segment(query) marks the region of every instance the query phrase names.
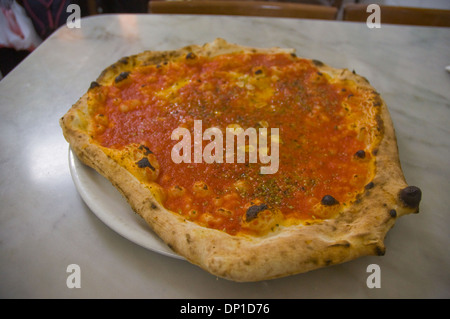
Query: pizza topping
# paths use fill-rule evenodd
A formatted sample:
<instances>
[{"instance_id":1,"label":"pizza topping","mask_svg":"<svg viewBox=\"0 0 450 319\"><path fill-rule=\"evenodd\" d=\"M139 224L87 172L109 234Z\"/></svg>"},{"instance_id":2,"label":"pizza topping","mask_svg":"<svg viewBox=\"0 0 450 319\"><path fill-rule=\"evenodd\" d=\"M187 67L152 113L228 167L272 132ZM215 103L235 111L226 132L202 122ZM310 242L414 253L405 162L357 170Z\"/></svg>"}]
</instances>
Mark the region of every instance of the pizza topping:
<instances>
[{"instance_id":1,"label":"pizza topping","mask_svg":"<svg viewBox=\"0 0 450 319\"><path fill-rule=\"evenodd\" d=\"M322 198L321 203L326 206L331 206L339 204L339 203L335 198L330 195L326 195Z\"/></svg>"},{"instance_id":2,"label":"pizza topping","mask_svg":"<svg viewBox=\"0 0 450 319\"><path fill-rule=\"evenodd\" d=\"M234 234L251 232L261 234L284 222L289 224L331 218L348 203L355 200L373 178L375 161L372 151L376 148L382 133L378 129L380 122L374 119L379 109L366 101L368 92L358 90L353 82L334 83L329 74L317 68L321 62L302 59L288 54L226 54L212 57L198 56L193 52L167 62L162 59L119 74L112 85L103 85L89 92L93 121L93 139L144 182L150 182L163 200L159 203L167 209L185 216L189 220ZM262 163L229 161L224 153L223 162L208 163L192 161L192 154L188 154L191 162L174 163L170 152L177 142L171 139L172 132L178 128L186 129L194 137L183 151L195 149L194 125L199 119L202 124L202 132L209 128L217 128L224 136L228 127L244 131L251 128L268 141L265 145L246 145L243 149L247 157L257 152L269 155L275 147L279 148L279 166L276 174L261 174ZM140 153L129 162L123 158L132 153L130 144ZM210 153L226 148L226 139ZM199 140L205 150L209 141ZM262 219L269 223L271 227L262 227ZM278 134L272 134L275 128L279 128ZM123 155L114 156L114 150Z\"/></svg>"},{"instance_id":3,"label":"pizza topping","mask_svg":"<svg viewBox=\"0 0 450 319\"><path fill-rule=\"evenodd\" d=\"M95 116L94 118L97 123L105 127L108 125L108 121L107 117L103 114L100 113L96 115Z\"/></svg>"},{"instance_id":4,"label":"pizza topping","mask_svg":"<svg viewBox=\"0 0 450 319\"><path fill-rule=\"evenodd\" d=\"M208 196L211 195L211 191L206 183L202 181L198 181L194 183L193 188L193 194L194 196L203 198Z\"/></svg>"},{"instance_id":5,"label":"pizza topping","mask_svg":"<svg viewBox=\"0 0 450 319\"><path fill-rule=\"evenodd\" d=\"M419 204L421 200L422 194L421 190L418 187L414 186L408 186L400 191L399 196L400 198L406 206L413 208L418 207Z\"/></svg>"},{"instance_id":6,"label":"pizza topping","mask_svg":"<svg viewBox=\"0 0 450 319\"><path fill-rule=\"evenodd\" d=\"M248 222L256 218L258 214L259 213L269 208L268 207L266 204L262 204L260 205L254 205L247 209L246 214L246 221Z\"/></svg>"}]
</instances>

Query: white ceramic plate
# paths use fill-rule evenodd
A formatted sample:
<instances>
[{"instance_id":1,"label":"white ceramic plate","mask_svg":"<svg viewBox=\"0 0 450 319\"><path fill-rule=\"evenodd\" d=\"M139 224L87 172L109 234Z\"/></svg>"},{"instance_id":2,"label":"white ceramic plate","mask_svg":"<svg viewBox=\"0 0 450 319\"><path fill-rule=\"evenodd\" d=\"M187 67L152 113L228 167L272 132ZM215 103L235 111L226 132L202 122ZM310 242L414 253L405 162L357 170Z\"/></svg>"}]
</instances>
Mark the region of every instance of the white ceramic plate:
<instances>
[{"instance_id":1,"label":"white ceramic plate","mask_svg":"<svg viewBox=\"0 0 450 319\"><path fill-rule=\"evenodd\" d=\"M83 164L69 147L69 165L71 174L76 187L81 196L87 205L99 219L112 229L124 237L133 242L152 251L175 258L184 259L172 251L149 227L144 220L133 211L125 199L111 183L93 169Z\"/></svg>"}]
</instances>

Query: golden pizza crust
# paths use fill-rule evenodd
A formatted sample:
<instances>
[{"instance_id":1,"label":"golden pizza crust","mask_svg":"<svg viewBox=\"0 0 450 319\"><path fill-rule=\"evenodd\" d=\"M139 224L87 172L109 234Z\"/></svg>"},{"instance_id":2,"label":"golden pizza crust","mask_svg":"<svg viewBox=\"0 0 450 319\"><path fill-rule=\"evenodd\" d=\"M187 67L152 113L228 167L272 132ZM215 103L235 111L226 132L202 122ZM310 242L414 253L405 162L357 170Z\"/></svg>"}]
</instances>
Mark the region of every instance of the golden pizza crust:
<instances>
[{"instance_id":1,"label":"golden pizza crust","mask_svg":"<svg viewBox=\"0 0 450 319\"><path fill-rule=\"evenodd\" d=\"M61 119L60 123L65 137L76 155L86 164L94 168L114 185L128 201L134 211L141 216L169 247L192 263L197 265L214 275L235 281L256 281L282 277L348 261L366 255L383 255L385 250L384 241L385 235L394 224L397 218L406 214L417 212L421 194L418 188L408 186L404 178L400 165L394 129L385 103L365 79L347 70L332 68L318 61L313 61L320 71L329 75L334 79L353 81L360 88L369 92L369 100L380 107L380 116L377 120L379 128L384 134L378 149L373 151L376 155L376 175L364 192L351 207L340 213L336 218L325 220L309 225L282 226L276 231L262 237L254 237L247 235L234 236L221 231L203 227L167 210L160 204L155 191L142 183L134 176L105 153L100 146L92 142L88 132L88 123L85 119L89 116L87 92ZM254 49L228 43L224 40L218 39L201 47L194 45L173 51L155 52L148 51L140 54L122 59L104 71L96 82L103 85L111 84L120 73L128 71L139 65L156 64L193 52L198 55L216 55L240 51L273 53L278 52L294 53L289 49Z\"/></svg>"}]
</instances>

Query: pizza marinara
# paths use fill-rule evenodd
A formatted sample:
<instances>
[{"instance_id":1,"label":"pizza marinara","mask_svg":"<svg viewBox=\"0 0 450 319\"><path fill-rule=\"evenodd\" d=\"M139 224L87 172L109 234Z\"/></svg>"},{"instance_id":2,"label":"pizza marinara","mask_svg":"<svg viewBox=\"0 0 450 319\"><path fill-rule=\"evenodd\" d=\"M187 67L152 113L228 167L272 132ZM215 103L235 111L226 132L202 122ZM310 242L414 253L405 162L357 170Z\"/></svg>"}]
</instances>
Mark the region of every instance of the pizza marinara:
<instances>
[{"instance_id":1,"label":"pizza marinara","mask_svg":"<svg viewBox=\"0 0 450 319\"><path fill-rule=\"evenodd\" d=\"M319 61L297 57L292 49L245 47L217 39L202 46L194 45L171 51L149 51L123 58L105 70L78 101L60 120L64 135L73 151L81 161L107 178L127 200L133 209L169 247L192 263L217 276L236 281L258 281L300 273L351 260L364 255L383 255L385 251L384 240L386 234L400 216L418 212L421 193L419 188L407 185L400 165L394 129L385 102L366 79L349 70L332 68ZM252 127L258 136L265 138L265 155L278 151L277 166L272 173L263 174L261 168L270 164L248 160L253 147L248 143L243 148L246 161L237 161L234 153L225 152L225 134L200 137L200 142L182 135L173 137L174 130L182 128L193 135L199 120L202 134L209 128L236 134ZM214 161L194 160L191 151L199 145L206 152L207 145ZM174 148L185 137L189 147ZM174 152L184 159L174 161Z\"/></svg>"}]
</instances>

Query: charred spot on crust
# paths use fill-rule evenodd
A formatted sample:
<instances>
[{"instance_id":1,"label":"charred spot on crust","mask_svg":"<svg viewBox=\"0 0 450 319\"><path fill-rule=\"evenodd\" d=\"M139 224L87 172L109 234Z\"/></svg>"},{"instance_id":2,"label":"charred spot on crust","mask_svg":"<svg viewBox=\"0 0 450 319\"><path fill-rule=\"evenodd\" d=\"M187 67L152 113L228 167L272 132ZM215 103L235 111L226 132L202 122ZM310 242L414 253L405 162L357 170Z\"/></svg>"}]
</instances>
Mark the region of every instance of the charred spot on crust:
<instances>
[{"instance_id":1,"label":"charred spot on crust","mask_svg":"<svg viewBox=\"0 0 450 319\"><path fill-rule=\"evenodd\" d=\"M96 87L99 87L100 85L98 82L94 81L92 82L91 83L89 89L90 90Z\"/></svg>"},{"instance_id":2,"label":"charred spot on crust","mask_svg":"<svg viewBox=\"0 0 450 319\"><path fill-rule=\"evenodd\" d=\"M148 147L144 145L141 145L137 148L140 150L145 150L144 155L146 155L153 154L153 153Z\"/></svg>"},{"instance_id":3,"label":"charred spot on crust","mask_svg":"<svg viewBox=\"0 0 450 319\"><path fill-rule=\"evenodd\" d=\"M364 150L358 150L355 154L355 156L362 159L365 158L366 155Z\"/></svg>"},{"instance_id":4,"label":"charred spot on crust","mask_svg":"<svg viewBox=\"0 0 450 319\"><path fill-rule=\"evenodd\" d=\"M377 96L378 97L374 100L373 105L375 107L381 106L382 103L380 98Z\"/></svg>"},{"instance_id":5,"label":"charred spot on crust","mask_svg":"<svg viewBox=\"0 0 450 319\"><path fill-rule=\"evenodd\" d=\"M392 218L396 218L397 217L397 213L395 209L391 209L390 211L389 209L389 214Z\"/></svg>"},{"instance_id":6,"label":"charred spot on crust","mask_svg":"<svg viewBox=\"0 0 450 319\"><path fill-rule=\"evenodd\" d=\"M384 130L384 122L380 115L378 113L376 116L377 128L377 129L379 132L383 132Z\"/></svg>"},{"instance_id":7,"label":"charred spot on crust","mask_svg":"<svg viewBox=\"0 0 450 319\"><path fill-rule=\"evenodd\" d=\"M324 66L324 63L318 60L312 60L312 61L314 65L319 67Z\"/></svg>"},{"instance_id":8,"label":"charred spot on crust","mask_svg":"<svg viewBox=\"0 0 450 319\"><path fill-rule=\"evenodd\" d=\"M151 206L152 209L156 209L157 207L155 203L151 202L150 206Z\"/></svg>"},{"instance_id":9,"label":"charred spot on crust","mask_svg":"<svg viewBox=\"0 0 450 319\"><path fill-rule=\"evenodd\" d=\"M331 247L340 247L349 248L351 246L350 242L349 242L345 240L344 241L338 242L330 246Z\"/></svg>"},{"instance_id":10,"label":"charred spot on crust","mask_svg":"<svg viewBox=\"0 0 450 319\"><path fill-rule=\"evenodd\" d=\"M186 59L195 59L196 57L196 56L193 52L189 52L186 56Z\"/></svg>"},{"instance_id":11,"label":"charred spot on crust","mask_svg":"<svg viewBox=\"0 0 450 319\"><path fill-rule=\"evenodd\" d=\"M321 201L322 205L329 206L335 205L339 203L333 196L329 195L325 195L322 199Z\"/></svg>"},{"instance_id":12,"label":"charred spot on crust","mask_svg":"<svg viewBox=\"0 0 450 319\"><path fill-rule=\"evenodd\" d=\"M152 170L155 171L155 169L150 163L147 157L143 157L142 159L135 163L137 164L139 168L143 168L148 167Z\"/></svg>"},{"instance_id":13,"label":"charred spot on crust","mask_svg":"<svg viewBox=\"0 0 450 319\"><path fill-rule=\"evenodd\" d=\"M259 212L266 210L269 207L265 204L260 204L262 205L254 205L248 208L246 212L246 221L248 222L256 218Z\"/></svg>"},{"instance_id":14,"label":"charred spot on crust","mask_svg":"<svg viewBox=\"0 0 450 319\"><path fill-rule=\"evenodd\" d=\"M128 57L125 57L121 59L118 61L123 64L128 64Z\"/></svg>"},{"instance_id":15,"label":"charred spot on crust","mask_svg":"<svg viewBox=\"0 0 450 319\"><path fill-rule=\"evenodd\" d=\"M379 246L377 245L375 248L375 253L377 256L381 256L385 255L385 247Z\"/></svg>"},{"instance_id":16,"label":"charred spot on crust","mask_svg":"<svg viewBox=\"0 0 450 319\"><path fill-rule=\"evenodd\" d=\"M117 83L125 79L129 76L130 72L123 72L119 74L115 79L115 83Z\"/></svg>"},{"instance_id":17,"label":"charred spot on crust","mask_svg":"<svg viewBox=\"0 0 450 319\"><path fill-rule=\"evenodd\" d=\"M366 186L365 184L365 189L368 189L366 190L371 189L374 187L374 183L373 182L369 182Z\"/></svg>"},{"instance_id":18,"label":"charred spot on crust","mask_svg":"<svg viewBox=\"0 0 450 319\"><path fill-rule=\"evenodd\" d=\"M408 186L400 191L399 193L399 197L402 202L408 207L414 208L418 207L421 200L422 194L421 190L418 187L414 186Z\"/></svg>"}]
</instances>

